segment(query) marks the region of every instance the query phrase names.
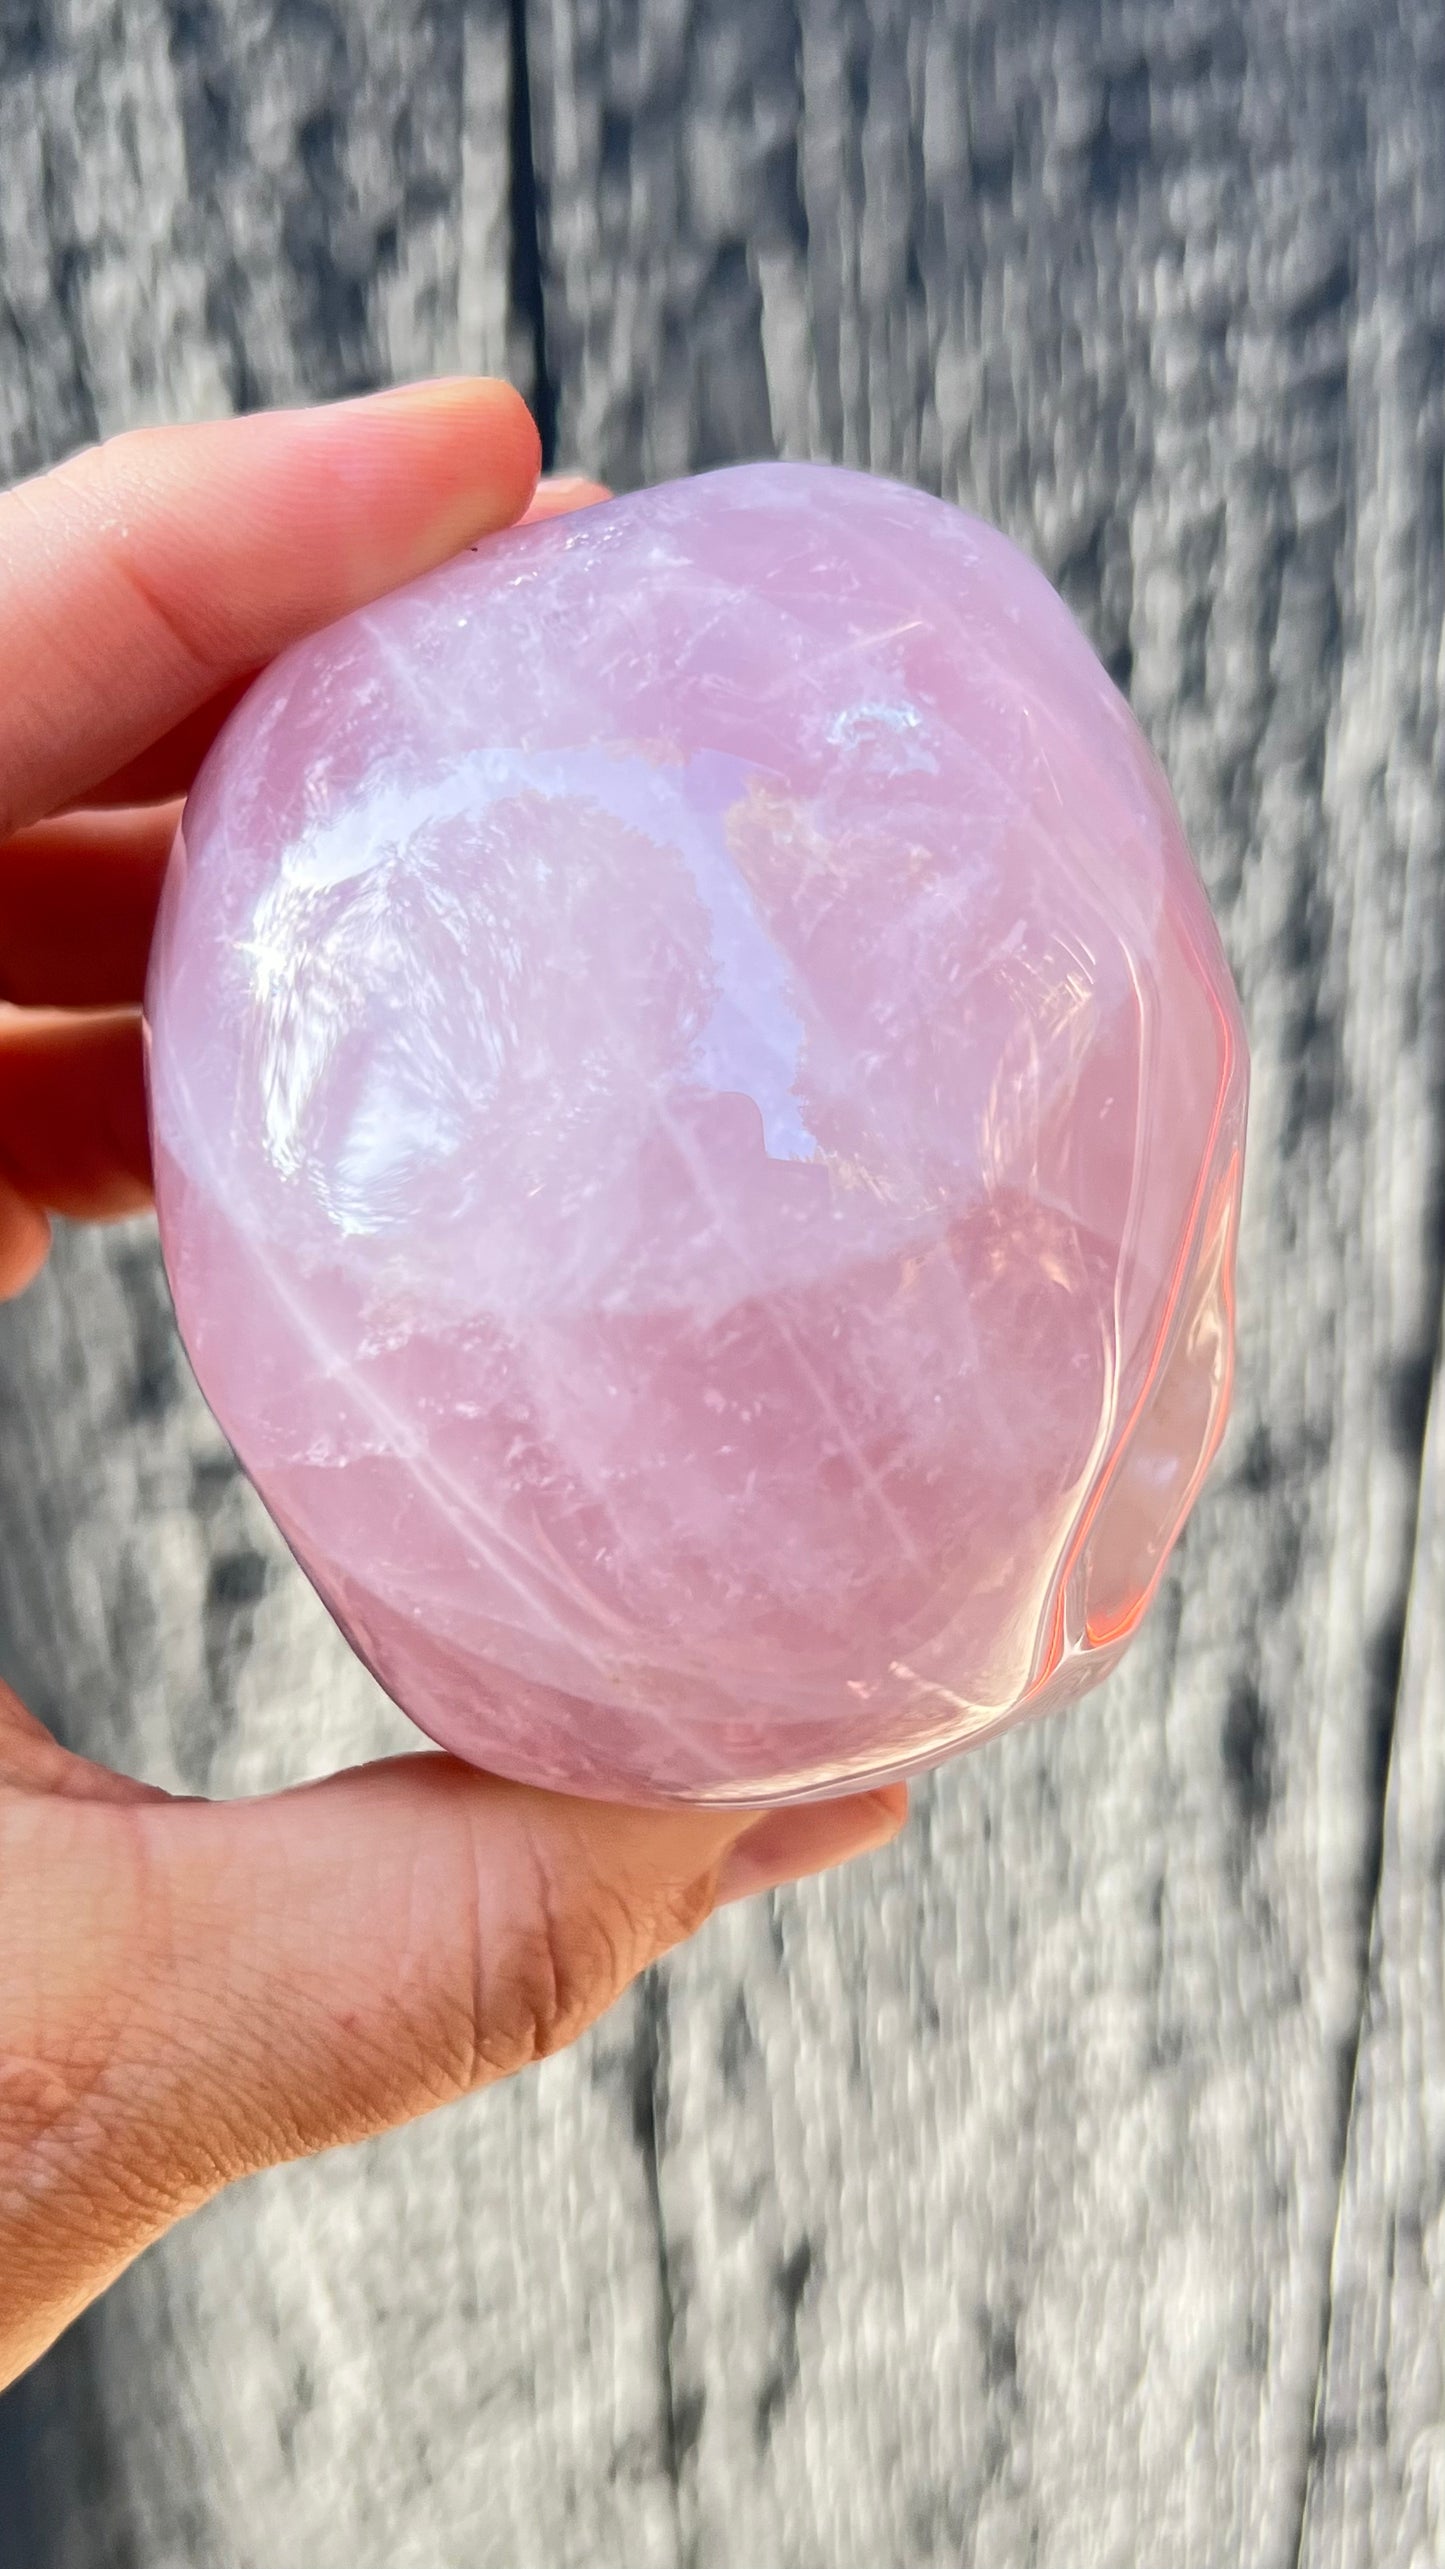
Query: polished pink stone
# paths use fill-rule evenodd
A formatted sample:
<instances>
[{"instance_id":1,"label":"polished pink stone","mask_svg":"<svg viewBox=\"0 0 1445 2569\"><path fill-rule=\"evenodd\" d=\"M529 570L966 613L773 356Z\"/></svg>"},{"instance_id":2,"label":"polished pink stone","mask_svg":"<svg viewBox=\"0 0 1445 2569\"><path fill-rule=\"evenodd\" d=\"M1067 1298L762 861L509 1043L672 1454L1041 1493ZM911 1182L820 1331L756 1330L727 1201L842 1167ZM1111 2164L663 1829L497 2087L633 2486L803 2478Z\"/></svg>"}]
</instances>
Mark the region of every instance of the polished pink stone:
<instances>
[{"instance_id":1,"label":"polished pink stone","mask_svg":"<svg viewBox=\"0 0 1445 2569\"><path fill-rule=\"evenodd\" d=\"M167 887L147 1006L160 1220L179 1321L202 1388L288 1541L366 1662L422 1728L472 1761L545 1784L636 1799L787 1797L897 1773L1078 1692L1110 1667L1139 1621L1222 1431L1231 1371L1231 1283L1248 1070L1238 1004L1164 778L1129 712L1046 580L1000 534L931 496L839 469L759 464L674 484L498 538L284 655L229 721L191 796Z\"/></svg>"}]
</instances>

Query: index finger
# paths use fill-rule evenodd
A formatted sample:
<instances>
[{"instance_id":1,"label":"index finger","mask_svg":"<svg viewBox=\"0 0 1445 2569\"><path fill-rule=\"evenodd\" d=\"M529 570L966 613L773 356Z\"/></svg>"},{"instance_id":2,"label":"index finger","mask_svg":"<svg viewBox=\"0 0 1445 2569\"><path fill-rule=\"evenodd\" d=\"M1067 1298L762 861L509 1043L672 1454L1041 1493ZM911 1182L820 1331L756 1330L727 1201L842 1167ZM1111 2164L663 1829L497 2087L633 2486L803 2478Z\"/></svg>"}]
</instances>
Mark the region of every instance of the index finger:
<instances>
[{"instance_id":1,"label":"index finger","mask_svg":"<svg viewBox=\"0 0 1445 2569\"><path fill-rule=\"evenodd\" d=\"M510 386L483 379L455 379L316 409L267 413L194 427L135 430L0 496L0 838L87 792L293 639L372 599L521 515L536 483L540 449L530 413Z\"/></svg>"}]
</instances>

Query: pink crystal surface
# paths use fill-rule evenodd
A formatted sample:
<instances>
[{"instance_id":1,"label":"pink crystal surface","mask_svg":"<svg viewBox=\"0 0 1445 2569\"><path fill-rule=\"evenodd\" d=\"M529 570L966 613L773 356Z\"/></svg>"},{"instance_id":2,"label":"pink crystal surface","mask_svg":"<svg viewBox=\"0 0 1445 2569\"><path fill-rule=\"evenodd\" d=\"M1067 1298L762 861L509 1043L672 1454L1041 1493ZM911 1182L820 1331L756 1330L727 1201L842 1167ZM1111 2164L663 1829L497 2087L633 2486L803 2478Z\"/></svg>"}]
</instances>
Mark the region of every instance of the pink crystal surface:
<instances>
[{"instance_id":1,"label":"pink crystal surface","mask_svg":"<svg viewBox=\"0 0 1445 2569\"><path fill-rule=\"evenodd\" d=\"M786 1798L899 1773L1077 1693L1111 1667L1143 1613L1223 1429L1232 1365L1231 1291L1248 1065L1237 1000L1165 779L1134 720L1047 581L1002 535L928 495L830 467L757 464L676 483L495 539L284 655L231 718L191 794L168 880L147 1005L161 1232L180 1326L204 1393L297 1557L379 1681L426 1731L468 1759L546 1785L637 1800Z\"/></svg>"}]
</instances>

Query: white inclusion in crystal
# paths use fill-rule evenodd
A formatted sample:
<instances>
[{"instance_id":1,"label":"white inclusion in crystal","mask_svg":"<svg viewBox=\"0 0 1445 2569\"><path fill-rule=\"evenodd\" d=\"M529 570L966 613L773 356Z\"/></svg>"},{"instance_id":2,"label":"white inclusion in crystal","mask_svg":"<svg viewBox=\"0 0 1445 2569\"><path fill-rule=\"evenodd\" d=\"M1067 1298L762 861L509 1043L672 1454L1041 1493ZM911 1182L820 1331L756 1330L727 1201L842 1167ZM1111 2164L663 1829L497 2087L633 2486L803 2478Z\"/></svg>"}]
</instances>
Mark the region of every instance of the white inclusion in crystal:
<instances>
[{"instance_id":1,"label":"white inclusion in crystal","mask_svg":"<svg viewBox=\"0 0 1445 2569\"><path fill-rule=\"evenodd\" d=\"M914 769L937 773L938 760L922 739L923 717L912 703L869 700L842 709L828 725L825 736L831 745L845 750L870 752L874 766L881 764L896 773Z\"/></svg>"},{"instance_id":2,"label":"white inclusion in crystal","mask_svg":"<svg viewBox=\"0 0 1445 2569\"><path fill-rule=\"evenodd\" d=\"M749 1096L759 1108L768 1155L781 1160L816 1160L821 1154L794 1093L805 1037L786 966L728 844L727 818L764 771L742 759L716 752L701 752L681 768L660 767L643 758L589 748L555 751L486 750L447 762L430 773L375 782L360 807L350 806L305 830L290 844L253 914L250 936L241 947L264 1015L283 981L296 991L312 899L316 893L406 864L408 847L422 833L524 794L595 804L612 818L682 856L711 923L716 990L712 1013L693 1050L697 1078L717 1090ZM275 1082L267 1102L268 1141L274 1162L283 1167L295 1156L296 1138L287 1128L286 1088L293 1083ZM300 1088L310 1095L321 1065L312 1062ZM296 1043L306 1012L292 1016L291 1041ZM359 1010L367 1001L359 987L352 996ZM383 1147L373 1127L368 1148Z\"/></svg>"},{"instance_id":3,"label":"white inclusion in crystal","mask_svg":"<svg viewBox=\"0 0 1445 2569\"><path fill-rule=\"evenodd\" d=\"M318 1188L339 1230L351 1236L378 1233L407 1218L410 1194L420 1173L456 1152L464 1139L460 1120L434 1090L428 1090L414 1072L408 1078L393 1046L381 1065L373 1067L347 1125L345 1140L336 1160L334 1186L318 1171Z\"/></svg>"}]
</instances>

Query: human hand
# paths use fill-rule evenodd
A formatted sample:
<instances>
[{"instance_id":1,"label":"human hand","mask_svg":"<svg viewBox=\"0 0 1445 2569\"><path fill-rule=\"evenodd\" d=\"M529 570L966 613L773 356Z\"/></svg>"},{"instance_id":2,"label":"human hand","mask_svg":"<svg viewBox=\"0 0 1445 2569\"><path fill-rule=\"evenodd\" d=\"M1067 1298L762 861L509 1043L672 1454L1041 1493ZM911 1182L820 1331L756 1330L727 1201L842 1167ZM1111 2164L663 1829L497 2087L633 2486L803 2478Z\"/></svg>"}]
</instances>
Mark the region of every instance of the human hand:
<instances>
[{"instance_id":1,"label":"human hand","mask_svg":"<svg viewBox=\"0 0 1445 2569\"><path fill-rule=\"evenodd\" d=\"M0 2379L20 2371L150 2240L237 2175L391 2127L563 2046L720 1902L811 1872L892 1837L906 1808L902 1787L769 1814L635 1810L542 1794L423 1752L245 1803L175 1799L66 1752L0 1687ZM18 1292L45 1258L51 1213L103 1220L150 1200L138 1005L161 874L181 795L212 734L255 670L285 644L524 514L586 504L596 485L536 485L537 437L522 403L502 385L467 379L329 408L122 437L0 498L0 995L0 1188L0 1293Z\"/></svg>"}]
</instances>

